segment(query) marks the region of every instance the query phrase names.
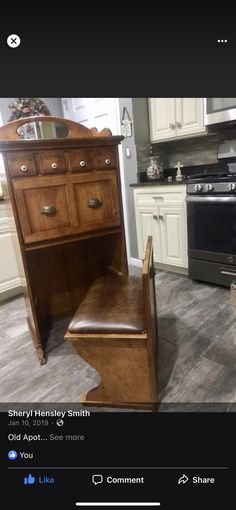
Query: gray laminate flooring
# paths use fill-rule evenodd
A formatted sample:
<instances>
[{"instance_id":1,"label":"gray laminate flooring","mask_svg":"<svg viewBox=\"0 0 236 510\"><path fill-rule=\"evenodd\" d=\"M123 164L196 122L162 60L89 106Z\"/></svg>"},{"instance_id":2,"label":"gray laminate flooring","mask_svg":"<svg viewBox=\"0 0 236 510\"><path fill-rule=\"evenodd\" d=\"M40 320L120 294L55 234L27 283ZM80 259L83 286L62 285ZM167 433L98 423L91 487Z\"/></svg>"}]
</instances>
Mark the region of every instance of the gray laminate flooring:
<instances>
[{"instance_id":1,"label":"gray laminate flooring","mask_svg":"<svg viewBox=\"0 0 236 510\"><path fill-rule=\"evenodd\" d=\"M159 387L161 403L160 410L165 410L165 405L180 403L224 403L228 411L236 401L236 309L229 304L229 289L198 282L194 282L187 277L158 270L156 277L156 288L159 329L158 356L159 370ZM0 393L0 402L62 402L79 402L80 396L87 392L99 382L99 376L96 371L75 354L70 343L63 340L63 332L68 322L62 321L52 333L48 343L48 362L43 367L39 365L27 327L23 297L19 296L0 305L0 370L1 374ZM137 273L137 269L133 267L132 272Z\"/></svg>"}]
</instances>

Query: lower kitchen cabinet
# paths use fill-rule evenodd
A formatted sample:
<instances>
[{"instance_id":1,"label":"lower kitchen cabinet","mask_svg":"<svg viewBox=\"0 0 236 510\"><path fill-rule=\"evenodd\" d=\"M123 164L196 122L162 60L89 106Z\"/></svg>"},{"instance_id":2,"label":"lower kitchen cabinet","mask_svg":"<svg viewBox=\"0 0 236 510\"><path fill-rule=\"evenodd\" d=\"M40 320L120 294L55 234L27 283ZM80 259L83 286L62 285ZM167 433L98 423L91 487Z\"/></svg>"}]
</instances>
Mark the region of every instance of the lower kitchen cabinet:
<instances>
[{"instance_id":1,"label":"lower kitchen cabinet","mask_svg":"<svg viewBox=\"0 0 236 510\"><path fill-rule=\"evenodd\" d=\"M139 258L143 259L144 257L146 244L148 236L151 235L153 238L153 253L155 262L162 262L161 249L161 244L160 231L157 227L155 218L156 212L156 206L149 205L144 205L142 206L136 206L136 222L138 245L138 250Z\"/></svg>"},{"instance_id":2,"label":"lower kitchen cabinet","mask_svg":"<svg viewBox=\"0 0 236 510\"><path fill-rule=\"evenodd\" d=\"M162 258L161 262L170 265L187 267L187 244L185 207L183 206L176 207L176 206L167 205L164 207L160 207L159 210L160 213L159 218L159 227L160 231L161 247Z\"/></svg>"},{"instance_id":3,"label":"lower kitchen cabinet","mask_svg":"<svg viewBox=\"0 0 236 510\"><path fill-rule=\"evenodd\" d=\"M134 189L134 198L139 258L143 259L147 237L153 235L154 253L154 261L158 264L175 268L187 268L188 264L187 249L187 228L185 198L186 192L186 185L181 185L163 186L160 185L151 187L138 187Z\"/></svg>"}]
</instances>

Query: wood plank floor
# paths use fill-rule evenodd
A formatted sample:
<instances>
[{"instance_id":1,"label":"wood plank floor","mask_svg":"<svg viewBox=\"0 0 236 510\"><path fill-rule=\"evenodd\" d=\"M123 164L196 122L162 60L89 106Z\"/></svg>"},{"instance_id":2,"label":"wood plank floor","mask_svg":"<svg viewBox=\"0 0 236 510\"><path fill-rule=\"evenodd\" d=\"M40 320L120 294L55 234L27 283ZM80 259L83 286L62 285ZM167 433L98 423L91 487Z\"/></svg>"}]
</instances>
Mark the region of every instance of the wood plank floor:
<instances>
[{"instance_id":1,"label":"wood plank floor","mask_svg":"<svg viewBox=\"0 0 236 510\"><path fill-rule=\"evenodd\" d=\"M181 403L225 403L225 410L230 410L236 401L236 309L229 304L229 289L198 282L194 282L187 277L158 270L156 277L156 287L159 328L158 362L159 366L159 386L161 403L160 410L164 411L166 405ZM48 345L48 363L43 366L39 366L27 327L23 298L19 296L0 305L0 369L1 375L0 402L65 402L78 403L81 396L99 382L99 374L75 354L70 343L64 342L63 335L68 322L59 324L56 331L52 332ZM132 272L137 273L137 269L133 267Z\"/></svg>"}]
</instances>

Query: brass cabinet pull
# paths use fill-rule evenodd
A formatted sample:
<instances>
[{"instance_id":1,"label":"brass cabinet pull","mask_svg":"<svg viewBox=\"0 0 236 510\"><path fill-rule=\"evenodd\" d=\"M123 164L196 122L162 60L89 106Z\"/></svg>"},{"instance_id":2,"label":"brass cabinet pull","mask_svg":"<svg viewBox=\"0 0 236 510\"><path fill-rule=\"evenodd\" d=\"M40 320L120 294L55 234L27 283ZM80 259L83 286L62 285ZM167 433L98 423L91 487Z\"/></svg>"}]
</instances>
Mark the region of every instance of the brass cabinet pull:
<instances>
[{"instance_id":1,"label":"brass cabinet pull","mask_svg":"<svg viewBox=\"0 0 236 510\"><path fill-rule=\"evenodd\" d=\"M58 167L57 163L52 163L51 166L52 169L56 170Z\"/></svg>"},{"instance_id":2,"label":"brass cabinet pull","mask_svg":"<svg viewBox=\"0 0 236 510\"><path fill-rule=\"evenodd\" d=\"M22 172L27 172L28 170L27 166L26 165L22 165L20 169L21 169Z\"/></svg>"},{"instance_id":3,"label":"brass cabinet pull","mask_svg":"<svg viewBox=\"0 0 236 510\"><path fill-rule=\"evenodd\" d=\"M41 211L41 214L43 214L47 216L52 216L56 214L57 212L57 211L56 207L52 204L48 204L44 205Z\"/></svg>"},{"instance_id":4,"label":"brass cabinet pull","mask_svg":"<svg viewBox=\"0 0 236 510\"><path fill-rule=\"evenodd\" d=\"M103 202L101 201L97 198L91 198L88 203L88 207L93 208L95 209L100 207L101 205L102 207Z\"/></svg>"}]
</instances>

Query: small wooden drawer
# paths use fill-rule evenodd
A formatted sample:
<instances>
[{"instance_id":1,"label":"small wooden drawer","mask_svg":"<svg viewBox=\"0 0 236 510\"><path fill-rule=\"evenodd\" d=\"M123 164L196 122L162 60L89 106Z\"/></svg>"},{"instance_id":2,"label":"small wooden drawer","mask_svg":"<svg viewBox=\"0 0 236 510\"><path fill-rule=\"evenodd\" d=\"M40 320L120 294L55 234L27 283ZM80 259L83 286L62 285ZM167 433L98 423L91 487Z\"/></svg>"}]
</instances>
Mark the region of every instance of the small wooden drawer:
<instances>
[{"instance_id":1,"label":"small wooden drawer","mask_svg":"<svg viewBox=\"0 0 236 510\"><path fill-rule=\"evenodd\" d=\"M115 149L108 147L104 147L102 148L96 149L95 154L96 168L99 169L103 169L101 170L112 168L112 169L116 168L116 153Z\"/></svg>"},{"instance_id":2,"label":"small wooden drawer","mask_svg":"<svg viewBox=\"0 0 236 510\"><path fill-rule=\"evenodd\" d=\"M24 177L37 175L37 170L34 157L34 154L29 152L16 152L18 153L14 153L8 154L7 158L9 167L10 173L12 177Z\"/></svg>"},{"instance_id":3,"label":"small wooden drawer","mask_svg":"<svg viewBox=\"0 0 236 510\"><path fill-rule=\"evenodd\" d=\"M93 151L89 150L82 150L78 149L80 150L71 150L70 152L66 153L66 157L68 169L72 172L83 172L90 171L94 168L93 157Z\"/></svg>"},{"instance_id":4,"label":"small wooden drawer","mask_svg":"<svg viewBox=\"0 0 236 510\"><path fill-rule=\"evenodd\" d=\"M66 171L66 165L64 155L64 153L59 151L44 151L44 152L37 154L37 160L39 169L41 174L45 175L48 174L54 174L56 175L60 173L65 173Z\"/></svg>"}]
</instances>

